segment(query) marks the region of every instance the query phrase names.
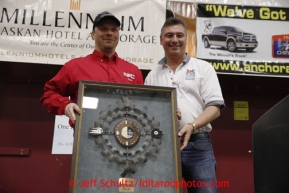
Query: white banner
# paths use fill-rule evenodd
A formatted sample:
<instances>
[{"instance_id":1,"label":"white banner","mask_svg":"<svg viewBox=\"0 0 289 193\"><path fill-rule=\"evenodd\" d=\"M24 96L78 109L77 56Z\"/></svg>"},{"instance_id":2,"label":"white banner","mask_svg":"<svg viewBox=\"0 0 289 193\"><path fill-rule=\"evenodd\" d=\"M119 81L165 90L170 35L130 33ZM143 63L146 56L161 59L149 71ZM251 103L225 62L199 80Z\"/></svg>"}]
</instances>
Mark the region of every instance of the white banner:
<instances>
[{"instance_id":1,"label":"white banner","mask_svg":"<svg viewBox=\"0 0 289 193\"><path fill-rule=\"evenodd\" d=\"M94 41L91 37L92 25L93 21L97 14L104 11L108 11L114 14L122 23L121 27L119 44L116 50L120 57L139 66L142 69L151 69L153 65L157 64L158 60L164 56L163 50L159 43L160 28L165 20L166 8L166 0L132 0L128 1L124 0L68 0L64 1L42 0L27 0L23 1L11 0L1 0L0 15L0 60L5 61L53 64L59 64L63 65L67 61L76 57L80 57L92 53L94 46Z\"/></svg>"},{"instance_id":2,"label":"white banner","mask_svg":"<svg viewBox=\"0 0 289 193\"><path fill-rule=\"evenodd\" d=\"M218 73L233 74L247 74L259 76L289 77L289 18L289 8L284 6L280 7L254 6L219 4L198 4L197 21L197 58L209 61Z\"/></svg>"},{"instance_id":3,"label":"white banner","mask_svg":"<svg viewBox=\"0 0 289 193\"><path fill-rule=\"evenodd\" d=\"M288 30L289 32L288 17L285 12L289 13L289 8L283 8L275 9L268 7L256 7L228 5L207 4L203 4L199 6L206 6L207 10L205 10L207 15L211 14L210 17L198 17L197 26L199 32L197 37L198 47L197 57L200 58L207 59L244 60L257 61L255 60L263 61L284 62L284 58L288 63L288 54L282 57L274 56L274 48L272 48L272 44L274 44L274 36L281 35L289 37ZM231 36L234 41L234 35L236 36L240 35L247 36L252 46L248 45L245 43L240 43L241 49L237 52L228 52L229 48L227 48L226 42ZM232 31L222 33L220 32L214 32L214 28L219 28L224 31L229 29ZM226 11L230 11L233 10L232 14L237 14L230 17L226 17ZM207 38L210 43L210 47L205 45L204 38ZM250 47L245 49L246 45Z\"/></svg>"}]
</instances>

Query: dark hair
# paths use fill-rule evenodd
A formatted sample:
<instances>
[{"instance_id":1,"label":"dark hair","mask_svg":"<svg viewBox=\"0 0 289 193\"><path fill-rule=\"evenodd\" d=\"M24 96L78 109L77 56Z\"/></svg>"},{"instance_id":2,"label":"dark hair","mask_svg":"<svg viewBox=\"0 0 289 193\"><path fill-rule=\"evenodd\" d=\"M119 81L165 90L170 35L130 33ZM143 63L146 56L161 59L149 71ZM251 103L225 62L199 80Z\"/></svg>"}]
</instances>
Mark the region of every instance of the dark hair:
<instances>
[{"instance_id":1,"label":"dark hair","mask_svg":"<svg viewBox=\"0 0 289 193\"><path fill-rule=\"evenodd\" d=\"M184 20L183 20L179 18L174 17L170 17L167 19L166 20L161 29L161 36L164 28L169 26L181 24L185 29L185 33L187 30L187 26Z\"/></svg>"}]
</instances>

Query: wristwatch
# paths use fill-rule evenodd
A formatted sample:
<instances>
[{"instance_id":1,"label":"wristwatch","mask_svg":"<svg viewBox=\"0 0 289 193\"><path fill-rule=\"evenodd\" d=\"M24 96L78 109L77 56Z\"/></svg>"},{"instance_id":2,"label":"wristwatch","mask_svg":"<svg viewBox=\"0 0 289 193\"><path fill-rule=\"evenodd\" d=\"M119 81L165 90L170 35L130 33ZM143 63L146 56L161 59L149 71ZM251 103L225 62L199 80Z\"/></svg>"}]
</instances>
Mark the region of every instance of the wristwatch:
<instances>
[{"instance_id":1,"label":"wristwatch","mask_svg":"<svg viewBox=\"0 0 289 193\"><path fill-rule=\"evenodd\" d=\"M193 121L192 123L188 123L189 126L190 124L193 128L193 133L196 129L196 125Z\"/></svg>"}]
</instances>

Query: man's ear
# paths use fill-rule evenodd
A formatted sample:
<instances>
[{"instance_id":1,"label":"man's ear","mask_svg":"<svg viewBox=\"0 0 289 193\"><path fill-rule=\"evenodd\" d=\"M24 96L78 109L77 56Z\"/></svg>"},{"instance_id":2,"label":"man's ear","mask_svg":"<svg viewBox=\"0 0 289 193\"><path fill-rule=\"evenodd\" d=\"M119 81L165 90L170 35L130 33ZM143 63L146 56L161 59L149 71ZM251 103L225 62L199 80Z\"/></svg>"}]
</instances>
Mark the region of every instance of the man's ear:
<instances>
[{"instance_id":1,"label":"man's ear","mask_svg":"<svg viewBox=\"0 0 289 193\"><path fill-rule=\"evenodd\" d=\"M91 33L91 36L94 41L94 29Z\"/></svg>"}]
</instances>

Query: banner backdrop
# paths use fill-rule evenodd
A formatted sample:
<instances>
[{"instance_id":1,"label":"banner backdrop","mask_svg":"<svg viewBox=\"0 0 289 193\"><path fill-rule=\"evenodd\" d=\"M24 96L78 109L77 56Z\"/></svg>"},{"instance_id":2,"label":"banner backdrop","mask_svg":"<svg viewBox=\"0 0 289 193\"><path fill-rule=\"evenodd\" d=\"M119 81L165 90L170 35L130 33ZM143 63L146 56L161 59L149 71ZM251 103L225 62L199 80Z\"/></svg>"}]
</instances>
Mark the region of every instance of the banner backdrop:
<instances>
[{"instance_id":1,"label":"banner backdrop","mask_svg":"<svg viewBox=\"0 0 289 193\"><path fill-rule=\"evenodd\" d=\"M44 0L27 0L23 1L15 0L1 0L0 13L0 61L6 61L23 62L44 64L59 64L63 65L67 61L76 57L80 57L92 53L94 46L94 41L90 35L93 25L93 21L97 14L105 10L114 14L122 23L121 27L119 44L116 50L120 57L139 66L142 69L151 69L152 65L156 64L159 59L163 57L163 50L159 43L159 39L160 29L166 17L166 0L129 0L131 1L121 0L117 1L113 0L68 0L64 1Z\"/></svg>"},{"instance_id":2,"label":"banner backdrop","mask_svg":"<svg viewBox=\"0 0 289 193\"><path fill-rule=\"evenodd\" d=\"M220 4L198 4L197 21L197 58L203 59L211 63L218 73L231 74L245 74L267 76L288 77L289 73L289 8L283 7L252 6Z\"/></svg>"},{"instance_id":3,"label":"banner backdrop","mask_svg":"<svg viewBox=\"0 0 289 193\"><path fill-rule=\"evenodd\" d=\"M159 44L160 29L166 17L174 16L184 19L188 27L188 38L187 51L190 55L210 62L218 73L225 74L285 77L289 77L289 10L287 0L253 0L249 3L236 0L218 0L214 1L204 0L177 0L173 1L163 0L133 0L129 1L123 0L116 1L108 0L104 3L100 0L65 0L60 5L57 1L47 0L28 0L24 1L10 0L2 0L0 10L0 61L23 62L45 64L63 64L73 58L90 54L94 48L94 42L91 37L92 25L93 20L97 14L105 10L109 11L116 15L122 24L119 43L116 52L124 59L135 64L141 69L151 69L164 55L163 49ZM220 33L218 37L214 35L214 28L223 26L230 27L235 31L229 33L226 29L215 28ZM252 43L256 44L250 47Z\"/></svg>"}]
</instances>

